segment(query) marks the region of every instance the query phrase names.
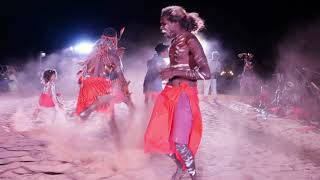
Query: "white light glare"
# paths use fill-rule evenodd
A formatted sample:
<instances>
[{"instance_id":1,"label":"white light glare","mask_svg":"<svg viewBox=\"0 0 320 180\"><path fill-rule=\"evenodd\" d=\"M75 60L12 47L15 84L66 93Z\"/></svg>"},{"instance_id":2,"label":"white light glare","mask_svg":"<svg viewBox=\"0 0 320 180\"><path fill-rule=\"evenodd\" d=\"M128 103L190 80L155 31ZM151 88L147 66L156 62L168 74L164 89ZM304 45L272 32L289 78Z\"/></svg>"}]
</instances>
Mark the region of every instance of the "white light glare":
<instances>
[{"instance_id":1,"label":"white light glare","mask_svg":"<svg viewBox=\"0 0 320 180\"><path fill-rule=\"evenodd\" d=\"M209 53L210 49L210 45L209 44L206 40L202 35L197 35L197 37L200 43L201 44L203 49L206 54Z\"/></svg>"},{"instance_id":2,"label":"white light glare","mask_svg":"<svg viewBox=\"0 0 320 180\"><path fill-rule=\"evenodd\" d=\"M170 59L168 58L163 58L165 62L165 63L168 67L170 63Z\"/></svg>"},{"instance_id":3,"label":"white light glare","mask_svg":"<svg viewBox=\"0 0 320 180\"><path fill-rule=\"evenodd\" d=\"M80 54L88 54L92 51L94 44L90 42L82 42L78 44L72 49L76 50L74 51Z\"/></svg>"},{"instance_id":4,"label":"white light glare","mask_svg":"<svg viewBox=\"0 0 320 180\"><path fill-rule=\"evenodd\" d=\"M43 57L47 56L46 55L46 53L45 52L41 52L40 56Z\"/></svg>"}]
</instances>

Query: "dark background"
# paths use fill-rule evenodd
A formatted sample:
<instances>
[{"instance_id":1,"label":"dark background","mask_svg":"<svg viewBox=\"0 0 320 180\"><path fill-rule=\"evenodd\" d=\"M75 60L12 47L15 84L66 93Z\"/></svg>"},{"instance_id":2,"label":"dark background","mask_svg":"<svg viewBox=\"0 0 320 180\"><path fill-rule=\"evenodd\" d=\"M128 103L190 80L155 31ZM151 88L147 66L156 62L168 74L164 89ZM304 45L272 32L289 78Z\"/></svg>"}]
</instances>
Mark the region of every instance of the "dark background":
<instances>
[{"instance_id":1,"label":"dark background","mask_svg":"<svg viewBox=\"0 0 320 180\"><path fill-rule=\"evenodd\" d=\"M228 50L236 54L243 51L248 51L253 52L256 56L257 62L267 67L272 67L277 53L277 44L294 28L316 22L319 18L320 12L315 3L304 1L290 1L286 2L274 1L229 1L225 0L205 2L207 1L150 1L127 1L121 0L105 1L48 1L44 0L40 1L1 1L0 18L1 25L0 36L0 60L2 64L9 63L25 63L25 57L33 56L40 51L51 52L67 47L79 39L83 38L95 40L101 33L104 27L113 26L119 29L123 26L126 26L126 32L123 38L123 42L127 42L128 51L133 51L138 49L139 42L145 42L152 35L156 39L161 37L159 30L159 18L161 9L168 5L180 5L186 8L188 12L194 11L199 13L202 18L206 20L206 30L203 32L209 37L217 39L222 43L223 48Z\"/></svg>"}]
</instances>

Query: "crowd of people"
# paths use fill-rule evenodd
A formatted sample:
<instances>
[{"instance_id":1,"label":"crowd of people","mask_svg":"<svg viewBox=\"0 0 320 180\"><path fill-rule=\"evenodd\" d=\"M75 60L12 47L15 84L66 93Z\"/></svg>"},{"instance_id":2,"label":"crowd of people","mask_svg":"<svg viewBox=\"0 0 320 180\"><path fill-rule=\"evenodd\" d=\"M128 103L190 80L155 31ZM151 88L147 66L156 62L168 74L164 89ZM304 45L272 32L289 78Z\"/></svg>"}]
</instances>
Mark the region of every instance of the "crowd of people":
<instances>
[{"instance_id":1,"label":"crowd of people","mask_svg":"<svg viewBox=\"0 0 320 180\"><path fill-rule=\"evenodd\" d=\"M274 73L272 81L264 84L260 84L259 88L259 92L252 103L254 106L259 108L263 113L267 115L269 113L277 115L281 117L288 117L292 119L296 119L312 121L318 121L320 114L318 110L320 103L320 91L319 82L320 76L318 75L314 76L314 78L308 76L309 72L302 67L295 67L293 71L285 72L281 71Z\"/></svg>"},{"instance_id":2,"label":"crowd of people","mask_svg":"<svg viewBox=\"0 0 320 180\"><path fill-rule=\"evenodd\" d=\"M15 67L14 66L4 65L5 66L0 66L0 93L13 92L17 91L18 89L17 71Z\"/></svg>"},{"instance_id":3,"label":"crowd of people","mask_svg":"<svg viewBox=\"0 0 320 180\"><path fill-rule=\"evenodd\" d=\"M168 155L176 163L177 169L171 180L177 180L181 178L184 172L188 173L193 180L197 179L195 158L202 136L202 122L198 96L198 81L203 82L203 95L212 97L213 102L217 102L217 80L221 73L222 68L221 61L221 54L217 51L211 52L211 56L208 60L201 45L195 34L204 28L204 22L197 13L189 13L180 6L168 6L161 11L160 29L165 37L172 40L170 45L159 43L155 48L155 55L147 63L147 72L144 79L143 88L145 105L151 108L152 112L148 126L145 133L144 140L145 144L144 148L146 153L159 153ZM94 112L103 112L107 118L113 134L120 140L114 109L116 104L125 103L131 114L135 112L136 108L132 100L129 84L124 74L122 59L125 49L118 46L118 42L121 38L123 30L119 33L113 28L106 28L95 45L92 53L80 64L81 68L78 73L79 92L75 111L72 115L78 117L81 122L90 119L90 114ZM260 108L271 109L271 103L283 107L283 103L288 104L284 99L284 90L288 90L289 83L279 87L280 94L275 94L276 98L274 102L270 100L274 96L261 84L257 84L257 79L253 69L253 53L241 53L237 56L244 62L243 71L240 75L240 95L244 97L249 96L255 96ZM57 71L53 69L46 69L42 75L43 89L39 98L39 105L34 114L35 119L41 113L54 113L64 108L59 98L60 94L56 92L55 81L58 75ZM14 70L7 69L7 74L10 79L17 84ZM167 64L164 59L169 57L171 63ZM15 89L14 84L10 89Z\"/></svg>"},{"instance_id":4,"label":"crowd of people","mask_svg":"<svg viewBox=\"0 0 320 180\"><path fill-rule=\"evenodd\" d=\"M166 154L173 159L177 166L177 171L172 177L173 180L181 178L184 172L187 172L193 180L197 180L197 173L194 158L199 146L202 134L202 123L198 97L197 84L197 80L209 80L211 76L210 69L205 54L201 45L195 34L204 27L204 21L199 17L197 13L187 13L186 10L178 6L170 6L163 9L161 13L161 31L167 39L172 39L171 45L158 44L155 48L156 53L152 59L148 61L148 70L144 82L145 103L153 109L144 139L145 144L144 148L146 153L157 153ZM125 103L128 107L130 113L134 113L136 108L131 98L129 88L129 82L124 75L122 61L122 57L124 53L124 48L118 46L118 42L123 32L118 33L114 28L106 28L95 45L92 53L87 57L85 61L80 63L82 67L78 73L79 77L79 91L77 103L73 116L78 117L79 121L83 122L90 119L90 114L96 111L104 113L105 117L108 121L113 135L120 141L118 128L116 121L114 108L117 103ZM63 105L59 99L59 95L55 90L55 81L58 74L54 69L46 69L42 76L43 90L39 98L38 108L34 111L34 119L42 113L56 112L63 108ZM170 63L166 64L164 59L170 57ZM165 87L163 89L163 81L166 81Z\"/></svg>"}]
</instances>

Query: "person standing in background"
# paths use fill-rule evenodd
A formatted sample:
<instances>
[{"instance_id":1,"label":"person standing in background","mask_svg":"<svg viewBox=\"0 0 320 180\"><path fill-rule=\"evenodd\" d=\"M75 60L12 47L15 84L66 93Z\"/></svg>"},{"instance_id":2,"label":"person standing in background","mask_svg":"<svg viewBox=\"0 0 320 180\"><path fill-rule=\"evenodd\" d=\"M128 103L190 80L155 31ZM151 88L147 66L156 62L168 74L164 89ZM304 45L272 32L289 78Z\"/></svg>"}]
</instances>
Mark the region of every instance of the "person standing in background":
<instances>
[{"instance_id":1,"label":"person standing in background","mask_svg":"<svg viewBox=\"0 0 320 180\"><path fill-rule=\"evenodd\" d=\"M143 92L145 96L145 104L148 105L152 104L155 102L156 98L160 93L162 90L162 80L160 76L160 71L166 67L166 64L164 58L168 58L169 54L168 55L168 50L169 46L162 43L159 43L155 48L156 54L151 58L153 59L148 60L147 65L147 72L144 80L143 87Z\"/></svg>"},{"instance_id":2,"label":"person standing in background","mask_svg":"<svg viewBox=\"0 0 320 180\"><path fill-rule=\"evenodd\" d=\"M210 96L210 94L214 101L216 101L217 95L217 76L221 70L221 66L220 62L221 56L219 52L217 51L212 51L211 55L211 59L208 59L208 64L210 69L211 75L211 79L203 81L204 85L204 97L209 98Z\"/></svg>"}]
</instances>

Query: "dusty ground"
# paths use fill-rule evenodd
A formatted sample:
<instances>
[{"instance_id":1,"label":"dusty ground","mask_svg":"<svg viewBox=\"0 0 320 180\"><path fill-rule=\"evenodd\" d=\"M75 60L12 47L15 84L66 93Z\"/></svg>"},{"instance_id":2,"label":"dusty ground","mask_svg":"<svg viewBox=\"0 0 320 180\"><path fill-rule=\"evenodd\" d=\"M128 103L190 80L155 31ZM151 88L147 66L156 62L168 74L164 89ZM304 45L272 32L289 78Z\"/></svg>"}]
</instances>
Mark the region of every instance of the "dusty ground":
<instances>
[{"instance_id":1,"label":"dusty ground","mask_svg":"<svg viewBox=\"0 0 320 180\"><path fill-rule=\"evenodd\" d=\"M61 180L68 179L91 180L99 179L126 180L169 180L175 169L174 165L169 158L161 155L150 156L143 153L142 148L143 134L147 121L144 109L133 117L128 115L125 107L119 105L117 112L123 141L120 148L115 145L106 122L100 115L96 115L88 122L82 124L71 118L61 118L53 125L34 127L32 115L36 98L0 97L0 179L28 179L33 180L48 179ZM317 129L302 124L298 121L269 116L268 120L263 120L254 109L234 99L220 98L221 106L217 105L208 101L201 101L204 125L204 132L200 150L197 156L197 167L201 180L320 180L320 135ZM75 103L67 100L68 109Z\"/></svg>"}]
</instances>

